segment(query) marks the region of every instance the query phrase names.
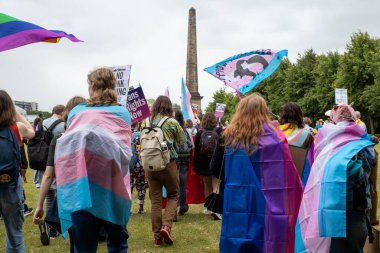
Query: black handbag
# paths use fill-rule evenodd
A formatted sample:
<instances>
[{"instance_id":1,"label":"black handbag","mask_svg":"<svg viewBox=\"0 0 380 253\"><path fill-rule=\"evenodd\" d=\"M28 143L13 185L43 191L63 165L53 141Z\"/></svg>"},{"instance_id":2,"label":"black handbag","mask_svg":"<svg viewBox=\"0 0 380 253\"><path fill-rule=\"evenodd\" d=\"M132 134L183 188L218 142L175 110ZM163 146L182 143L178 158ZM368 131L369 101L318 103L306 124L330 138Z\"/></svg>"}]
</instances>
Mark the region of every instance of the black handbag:
<instances>
[{"instance_id":1,"label":"black handbag","mask_svg":"<svg viewBox=\"0 0 380 253\"><path fill-rule=\"evenodd\" d=\"M223 196L224 195L220 194L220 187L221 181L220 179L216 190L216 192L212 192L206 199L204 205L207 209L208 210L214 213L221 214L223 213ZM223 155L222 165L223 167L224 162L225 152ZM219 176L219 179L221 176L221 175L223 168L221 168Z\"/></svg>"}]
</instances>

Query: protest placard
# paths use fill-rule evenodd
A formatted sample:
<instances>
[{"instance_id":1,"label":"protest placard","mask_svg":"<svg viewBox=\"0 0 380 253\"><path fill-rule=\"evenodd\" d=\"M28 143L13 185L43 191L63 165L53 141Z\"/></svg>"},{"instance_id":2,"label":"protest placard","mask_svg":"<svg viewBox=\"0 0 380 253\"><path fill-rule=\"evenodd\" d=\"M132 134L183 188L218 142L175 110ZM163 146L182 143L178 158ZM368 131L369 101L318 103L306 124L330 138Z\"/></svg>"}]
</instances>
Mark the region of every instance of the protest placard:
<instances>
[{"instance_id":1,"label":"protest placard","mask_svg":"<svg viewBox=\"0 0 380 253\"><path fill-rule=\"evenodd\" d=\"M348 104L348 102L347 89L336 88L335 91L335 104L344 103Z\"/></svg>"},{"instance_id":2,"label":"protest placard","mask_svg":"<svg viewBox=\"0 0 380 253\"><path fill-rule=\"evenodd\" d=\"M130 112L132 121L132 125L133 124L137 123L149 117L150 116L150 112L149 108L148 103L145 98L142 88L143 87L138 87L138 88L130 90L129 90L127 99L128 101L126 107L126 109Z\"/></svg>"},{"instance_id":3,"label":"protest placard","mask_svg":"<svg viewBox=\"0 0 380 253\"><path fill-rule=\"evenodd\" d=\"M127 102L127 98L129 83L130 73L131 69L131 65L122 65L124 66L119 66L111 67L115 75L116 79L116 90L118 103L124 106L126 106Z\"/></svg>"},{"instance_id":4,"label":"protest placard","mask_svg":"<svg viewBox=\"0 0 380 253\"><path fill-rule=\"evenodd\" d=\"M215 112L214 114L216 118L222 118L224 114L226 105L224 104L216 103L216 107Z\"/></svg>"}]
</instances>

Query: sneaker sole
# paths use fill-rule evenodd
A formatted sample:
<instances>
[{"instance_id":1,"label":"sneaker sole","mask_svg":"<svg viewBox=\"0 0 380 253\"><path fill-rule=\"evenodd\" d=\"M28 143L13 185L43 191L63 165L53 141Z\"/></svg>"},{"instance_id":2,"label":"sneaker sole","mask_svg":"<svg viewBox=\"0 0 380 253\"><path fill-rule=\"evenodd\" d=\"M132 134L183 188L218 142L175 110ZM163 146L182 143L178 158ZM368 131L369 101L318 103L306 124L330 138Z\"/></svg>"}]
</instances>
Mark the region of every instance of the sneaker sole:
<instances>
[{"instance_id":1,"label":"sneaker sole","mask_svg":"<svg viewBox=\"0 0 380 253\"><path fill-rule=\"evenodd\" d=\"M47 227L45 222L43 221L39 224L40 234L41 232L40 237L41 243L45 246L49 245L50 243L50 239L47 233Z\"/></svg>"},{"instance_id":2,"label":"sneaker sole","mask_svg":"<svg viewBox=\"0 0 380 253\"><path fill-rule=\"evenodd\" d=\"M161 230L160 233L163 240L165 244L172 245L173 243L173 241L171 235L165 230Z\"/></svg>"}]
</instances>

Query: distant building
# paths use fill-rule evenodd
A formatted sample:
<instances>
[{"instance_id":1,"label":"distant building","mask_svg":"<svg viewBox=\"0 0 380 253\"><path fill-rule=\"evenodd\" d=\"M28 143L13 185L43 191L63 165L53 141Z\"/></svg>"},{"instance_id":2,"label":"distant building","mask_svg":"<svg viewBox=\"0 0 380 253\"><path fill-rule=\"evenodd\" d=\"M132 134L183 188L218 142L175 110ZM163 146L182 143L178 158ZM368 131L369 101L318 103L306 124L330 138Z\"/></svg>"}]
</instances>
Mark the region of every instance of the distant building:
<instances>
[{"instance_id":1,"label":"distant building","mask_svg":"<svg viewBox=\"0 0 380 253\"><path fill-rule=\"evenodd\" d=\"M15 105L27 111L27 112L36 111L38 110L38 103L34 102L17 101L14 101Z\"/></svg>"}]
</instances>

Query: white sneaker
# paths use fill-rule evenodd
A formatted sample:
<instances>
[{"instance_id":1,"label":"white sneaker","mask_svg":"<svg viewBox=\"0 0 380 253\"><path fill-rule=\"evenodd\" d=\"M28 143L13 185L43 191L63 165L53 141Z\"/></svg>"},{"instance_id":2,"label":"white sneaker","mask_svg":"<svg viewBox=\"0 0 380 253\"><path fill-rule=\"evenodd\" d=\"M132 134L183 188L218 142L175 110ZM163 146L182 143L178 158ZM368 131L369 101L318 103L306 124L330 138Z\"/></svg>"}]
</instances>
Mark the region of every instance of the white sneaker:
<instances>
[{"instance_id":1,"label":"white sneaker","mask_svg":"<svg viewBox=\"0 0 380 253\"><path fill-rule=\"evenodd\" d=\"M203 213L207 215L212 213L213 212L209 211L206 207L203 212Z\"/></svg>"}]
</instances>

